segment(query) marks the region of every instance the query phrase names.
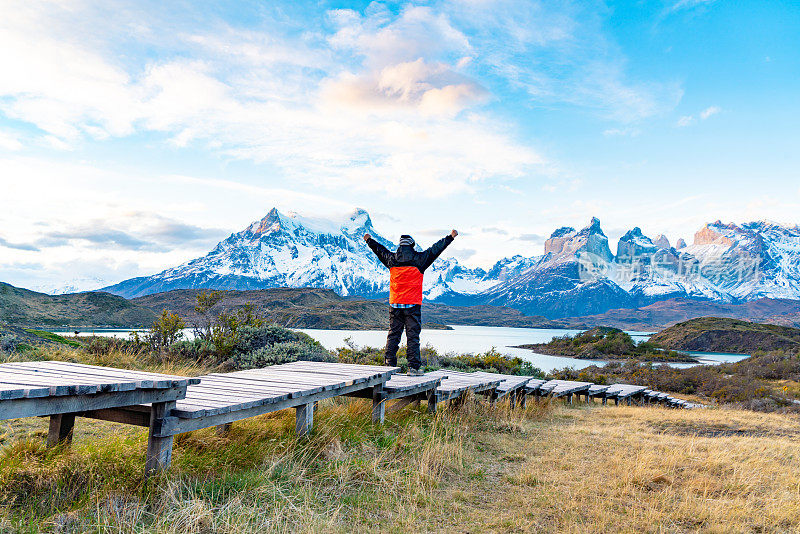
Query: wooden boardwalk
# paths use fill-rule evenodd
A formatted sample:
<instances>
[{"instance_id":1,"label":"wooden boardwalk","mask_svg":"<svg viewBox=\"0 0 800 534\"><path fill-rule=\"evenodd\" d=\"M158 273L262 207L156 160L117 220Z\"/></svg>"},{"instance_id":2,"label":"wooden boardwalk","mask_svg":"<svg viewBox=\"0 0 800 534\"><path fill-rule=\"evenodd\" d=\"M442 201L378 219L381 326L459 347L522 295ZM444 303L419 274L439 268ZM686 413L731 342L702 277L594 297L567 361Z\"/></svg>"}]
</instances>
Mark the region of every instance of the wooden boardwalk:
<instances>
[{"instance_id":1,"label":"wooden boardwalk","mask_svg":"<svg viewBox=\"0 0 800 534\"><path fill-rule=\"evenodd\" d=\"M393 409L399 409L413 402L426 401L430 412L435 412L441 401L461 402L469 392L487 396L493 402L507 396L512 408L518 403L524 406L527 395L565 398L570 404L574 396L619 402L658 403L677 408L696 408L702 406L639 386L627 384L598 385L586 382L535 379L531 377L481 372L438 370L419 376L398 375L396 367L303 361L231 373L218 373L192 378L52 361L0 364L0 419L40 416L50 416L49 445L71 440L75 417L85 417L149 427L145 473L149 473L169 467L174 435L214 426L224 432L235 421L289 408L295 408L296 434L305 435L312 430L316 403L339 395L372 399L372 421L380 424L384 419L386 402L394 400Z\"/></svg>"},{"instance_id":2,"label":"wooden boardwalk","mask_svg":"<svg viewBox=\"0 0 800 534\"><path fill-rule=\"evenodd\" d=\"M493 391L485 393L490 399L493 402L507 397L512 408L516 406L517 402L524 407L526 400L526 392L525 387L532 378L531 376L512 375L495 373L491 373L478 371L474 374L490 380L497 378L501 378L502 380Z\"/></svg>"}]
</instances>

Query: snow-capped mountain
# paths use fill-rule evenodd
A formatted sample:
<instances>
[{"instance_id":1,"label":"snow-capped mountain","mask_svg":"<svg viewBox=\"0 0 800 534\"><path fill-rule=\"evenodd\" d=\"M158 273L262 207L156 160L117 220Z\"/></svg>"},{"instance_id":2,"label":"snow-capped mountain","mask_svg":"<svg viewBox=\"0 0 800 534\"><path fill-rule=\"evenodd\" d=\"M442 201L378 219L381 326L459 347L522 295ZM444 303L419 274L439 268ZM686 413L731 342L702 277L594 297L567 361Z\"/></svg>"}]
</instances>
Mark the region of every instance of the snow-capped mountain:
<instances>
[{"instance_id":1,"label":"snow-capped mountain","mask_svg":"<svg viewBox=\"0 0 800 534\"><path fill-rule=\"evenodd\" d=\"M599 219L593 218L588 227L578 231L570 227L563 227L556 230L545 243L544 255L532 261L532 265L514 277L499 283L489 290L476 297L479 301L486 304L511 306L526 313L556 317L587 315L626 305L631 303L630 295L607 277L608 266L614 261L607 239L601 228Z\"/></svg>"},{"instance_id":2,"label":"snow-capped mountain","mask_svg":"<svg viewBox=\"0 0 800 534\"><path fill-rule=\"evenodd\" d=\"M31 290L52 295L59 295L98 290L98 289L108 285L110 281L94 277L87 278L77 278L65 283L57 284L42 284L31 287Z\"/></svg>"},{"instance_id":3,"label":"snow-capped mountain","mask_svg":"<svg viewBox=\"0 0 800 534\"><path fill-rule=\"evenodd\" d=\"M632 308L671 298L706 299L735 303L764 297L800 299L800 227L787 227L765 222L736 224L710 223L697 232L691 245L678 238L674 248L664 235L652 240L637 227L626 233L619 241L614 255L597 218L580 231L570 227L557 228L546 242L543 256L502 258L489 270L467 268L446 253L425 274L424 293L426 300L457 304L485 304L510 306L530 314L543 315L552 318L602 313L615 308ZM314 287L331 289L343 296L385 297L388 293L388 274L361 237L367 232L392 251L396 246L376 230L367 212L360 209L339 221L283 214L273 209L262 219L222 241L207 255L151 276L131 279L104 289L129 298L175 289L196 288L225 289L258 289L276 287Z\"/></svg>"},{"instance_id":4,"label":"snow-capped mountain","mask_svg":"<svg viewBox=\"0 0 800 534\"><path fill-rule=\"evenodd\" d=\"M545 243L545 254L527 270L477 296L482 303L510 305L527 313L544 315L551 318L591 314L615 308L637 307L672 298L703 299L734 303L764 298L785 299L800 299L800 229L761 221L739 225L717 222L709 224L695 234L694 244L688 246L680 239L680 249L670 247L668 239L663 235L653 241L636 226L619 239L616 256L611 254L606 237L596 217L581 232L569 227L558 228Z\"/></svg>"},{"instance_id":5,"label":"snow-capped mountain","mask_svg":"<svg viewBox=\"0 0 800 534\"><path fill-rule=\"evenodd\" d=\"M178 288L252 289L278 287L315 287L332 289L342 296L382 297L388 294L388 272L363 241L363 235L369 233L380 243L393 250L396 246L375 229L367 212L360 208L341 221L303 217L294 213L284 214L273 208L264 218L222 241L208 254L152 276L131 279L109 287L105 290L130 298ZM453 258L438 259L426 273L424 290L426 298L433 299L450 294L475 294L490 286L482 269L466 269Z\"/></svg>"}]
</instances>

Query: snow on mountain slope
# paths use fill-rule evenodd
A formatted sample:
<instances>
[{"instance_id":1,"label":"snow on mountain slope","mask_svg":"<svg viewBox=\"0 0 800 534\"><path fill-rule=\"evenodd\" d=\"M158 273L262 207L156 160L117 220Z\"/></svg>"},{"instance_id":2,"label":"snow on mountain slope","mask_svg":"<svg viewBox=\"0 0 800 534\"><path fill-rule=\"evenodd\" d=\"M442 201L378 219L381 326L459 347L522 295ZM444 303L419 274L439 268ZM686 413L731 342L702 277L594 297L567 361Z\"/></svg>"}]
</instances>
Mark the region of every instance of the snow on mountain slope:
<instances>
[{"instance_id":1,"label":"snow on mountain slope","mask_svg":"<svg viewBox=\"0 0 800 534\"><path fill-rule=\"evenodd\" d=\"M315 287L332 289L342 296L357 295L371 297L385 296L388 292L388 273L363 240L363 235L368 233L392 251L397 247L376 231L367 212L358 208L342 221L304 217L294 213L284 214L273 208L265 217L219 243L209 254L149 277L136 278L111 286L106 290L128 297L133 297L178 288L250 289L277 287ZM425 298L434 299L446 293L472 294L480 292L490 285L483 279L486 273L481 269L465 269L454 258L438 259L425 275Z\"/></svg>"},{"instance_id":2,"label":"snow on mountain slope","mask_svg":"<svg viewBox=\"0 0 800 534\"><path fill-rule=\"evenodd\" d=\"M707 225L695 234L695 243L682 250L698 259L703 277L711 282L721 291L729 295L731 299L747 301L762 298L800 298L800 226L786 227L766 221L751 222L740 225L727 224L717 221Z\"/></svg>"},{"instance_id":3,"label":"snow on mountain slope","mask_svg":"<svg viewBox=\"0 0 800 534\"><path fill-rule=\"evenodd\" d=\"M427 271L424 280L424 298L454 304L488 304L510 306L527 313L540 314L551 318L601 313L614 308L643 306L669 298L708 299L725 302L738 302L764 298L800 299L800 228L760 222L737 225L717 222L706 225L695 236L694 244L676 250L663 235L654 241L635 228L620 239L614 255L598 219L594 218L580 231L570 227L558 228L545 243L543 256L503 258L488 270L464 267L455 258L441 257ZM280 213L274 208L262 219L222 241L207 255L151 276L131 279L104 289L128 298L181 288L254 289L277 287L315 287L332 289L343 296L385 297L388 293L388 273L361 238L366 232L392 251L396 246L376 230L367 212L359 209L338 221Z\"/></svg>"}]
</instances>

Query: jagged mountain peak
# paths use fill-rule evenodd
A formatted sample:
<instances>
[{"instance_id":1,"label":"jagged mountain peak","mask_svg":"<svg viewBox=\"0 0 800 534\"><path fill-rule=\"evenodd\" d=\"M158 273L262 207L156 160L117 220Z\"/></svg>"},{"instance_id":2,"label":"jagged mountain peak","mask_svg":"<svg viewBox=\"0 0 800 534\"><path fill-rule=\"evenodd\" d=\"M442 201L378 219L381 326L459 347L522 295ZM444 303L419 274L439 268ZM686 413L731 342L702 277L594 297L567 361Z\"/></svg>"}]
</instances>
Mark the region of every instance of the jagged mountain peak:
<instances>
[{"instance_id":1,"label":"jagged mountain peak","mask_svg":"<svg viewBox=\"0 0 800 534\"><path fill-rule=\"evenodd\" d=\"M589 225L582 229L579 233L579 235L588 234L586 235L593 234L598 234L604 236L606 235L602 231L600 219L596 217L592 217L590 221Z\"/></svg>"},{"instance_id":2,"label":"jagged mountain peak","mask_svg":"<svg viewBox=\"0 0 800 534\"><path fill-rule=\"evenodd\" d=\"M550 238L554 238L563 237L572 234L576 232L575 228L566 226L565 227L561 227L557 229L551 234Z\"/></svg>"},{"instance_id":3,"label":"jagged mountain peak","mask_svg":"<svg viewBox=\"0 0 800 534\"><path fill-rule=\"evenodd\" d=\"M252 223L245 231L250 233L255 236L260 236L266 234L274 233L282 230L283 228L280 212L274 206L263 218Z\"/></svg>"},{"instance_id":4,"label":"jagged mountain peak","mask_svg":"<svg viewBox=\"0 0 800 534\"><path fill-rule=\"evenodd\" d=\"M669 250L671 247L669 240L664 234L660 234L653 243L660 249Z\"/></svg>"}]
</instances>

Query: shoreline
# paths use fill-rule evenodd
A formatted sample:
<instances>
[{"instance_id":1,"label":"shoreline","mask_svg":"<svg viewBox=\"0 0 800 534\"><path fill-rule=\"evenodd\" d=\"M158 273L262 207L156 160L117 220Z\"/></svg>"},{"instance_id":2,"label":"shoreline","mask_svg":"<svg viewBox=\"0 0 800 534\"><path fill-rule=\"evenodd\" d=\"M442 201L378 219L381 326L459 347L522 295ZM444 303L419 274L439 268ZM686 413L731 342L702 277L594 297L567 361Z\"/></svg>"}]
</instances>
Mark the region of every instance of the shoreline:
<instances>
[{"instance_id":1,"label":"shoreline","mask_svg":"<svg viewBox=\"0 0 800 534\"><path fill-rule=\"evenodd\" d=\"M636 361L642 363L678 363L703 364L698 357L688 356L684 359L666 359L662 358L656 359L645 359L634 357L614 357L614 355L604 355L604 357L595 357L580 355L568 355L558 351L550 349L545 345L537 344L525 344L510 346L512 348L518 348L549 356L555 356L559 357L589 361L608 362L613 362Z\"/></svg>"}]
</instances>

